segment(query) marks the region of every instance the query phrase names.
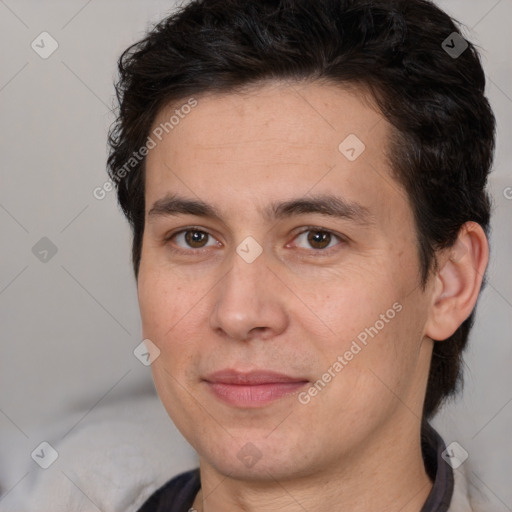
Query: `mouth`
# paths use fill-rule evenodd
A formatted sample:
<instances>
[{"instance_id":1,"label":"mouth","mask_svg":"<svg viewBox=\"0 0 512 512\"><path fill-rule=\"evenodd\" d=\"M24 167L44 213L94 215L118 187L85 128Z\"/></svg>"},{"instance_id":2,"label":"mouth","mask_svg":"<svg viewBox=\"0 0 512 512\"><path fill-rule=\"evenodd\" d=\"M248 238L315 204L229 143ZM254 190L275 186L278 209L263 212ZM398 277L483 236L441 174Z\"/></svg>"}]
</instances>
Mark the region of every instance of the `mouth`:
<instances>
[{"instance_id":1,"label":"mouth","mask_svg":"<svg viewBox=\"0 0 512 512\"><path fill-rule=\"evenodd\" d=\"M239 408L255 408L264 406L297 392L310 382L306 379L293 377L270 371L261 371L241 372L234 370L223 370L207 376L204 380L215 397L228 404Z\"/></svg>"}]
</instances>

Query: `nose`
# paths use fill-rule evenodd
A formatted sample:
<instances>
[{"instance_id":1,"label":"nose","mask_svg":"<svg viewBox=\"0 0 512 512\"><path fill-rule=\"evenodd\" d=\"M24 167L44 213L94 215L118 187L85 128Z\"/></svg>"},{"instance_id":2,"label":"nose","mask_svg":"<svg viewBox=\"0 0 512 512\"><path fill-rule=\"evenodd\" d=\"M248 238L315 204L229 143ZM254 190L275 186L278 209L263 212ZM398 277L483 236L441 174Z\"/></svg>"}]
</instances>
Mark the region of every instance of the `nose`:
<instances>
[{"instance_id":1,"label":"nose","mask_svg":"<svg viewBox=\"0 0 512 512\"><path fill-rule=\"evenodd\" d=\"M214 303L210 319L210 327L225 338L240 341L248 341L256 338L264 340L271 338L280 334L285 330L289 320L287 305L289 291L277 276L276 271L268 266L265 252L261 253L255 260L249 263L242 258L238 253L234 252L232 267L219 283L215 290Z\"/></svg>"}]
</instances>

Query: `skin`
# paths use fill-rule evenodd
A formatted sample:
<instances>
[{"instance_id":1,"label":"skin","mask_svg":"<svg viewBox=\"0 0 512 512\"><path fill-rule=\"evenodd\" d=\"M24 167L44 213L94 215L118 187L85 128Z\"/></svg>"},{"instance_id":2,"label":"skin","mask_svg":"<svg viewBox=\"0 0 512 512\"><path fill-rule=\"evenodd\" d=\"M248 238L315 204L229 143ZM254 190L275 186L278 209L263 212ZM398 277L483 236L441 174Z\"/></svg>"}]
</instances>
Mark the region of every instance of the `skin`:
<instances>
[{"instance_id":1,"label":"skin","mask_svg":"<svg viewBox=\"0 0 512 512\"><path fill-rule=\"evenodd\" d=\"M199 104L148 153L146 164L146 220L137 290L144 333L161 351L151 367L157 392L170 417L199 455L202 489L193 506L207 512L231 510L258 511L420 511L432 487L421 458L420 423L433 341L448 338L471 312L476 302L488 256L487 240L480 226L468 222L461 231L456 250L439 253L439 269L423 290L419 283L420 271L412 212L403 188L393 179L385 155L391 127L361 90L318 83L267 82L238 93L195 96ZM371 326L397 302L402 308L307 405L299 402L297 392L259 408L237 408L218 399L203 380L209 373L228 368L243 371L266 369L306 379L311 387L351 345L359 333ZM366 226L349 219L309 213L278 220L267 219L262 212L272 201L332 193L368 208L370 221ZM222 220L191 215L155 216L148 214L153 204L170 192L211 203L221 211ZM350 134L355 134L367 147L355 161L349 161L337 147ZM250 235L264 251L249 264L235 250ZM249 468L237 456L248 442L256 447L259 460ZM201 243L191 246L183 234L165 239L187 228L209 234ZM308 239L308 225L334 234L324 243ZM161 110L153 126L169 119L177 105Z\"/></svg>"}]
</instances>

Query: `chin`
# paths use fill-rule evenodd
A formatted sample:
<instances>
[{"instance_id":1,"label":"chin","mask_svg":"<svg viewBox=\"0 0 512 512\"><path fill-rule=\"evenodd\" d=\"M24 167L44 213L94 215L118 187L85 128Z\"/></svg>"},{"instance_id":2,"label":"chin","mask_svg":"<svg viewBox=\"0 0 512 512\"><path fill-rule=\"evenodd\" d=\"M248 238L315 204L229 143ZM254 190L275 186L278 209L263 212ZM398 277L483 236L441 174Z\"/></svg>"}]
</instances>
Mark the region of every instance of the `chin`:
<instances>
[{"instance_id":1,"label":"chin","mask_svg":"<svg viewBox=\"0 0 512 512\"><path fill-rule=\"evenodd\" d=\"M315 472L313 468L301 466L313 458L304 453L304 448L293 446L288 438L289 444L285 444L284 439L264 439L260 433L259 436L254 436L255 441L241 441L231 438L229 442L223 445L214 440L208 445L201 443L197 450L200 456L201 465L205 464L212 466L220 473L234 479L253 481L268 481L272 479L285 480L307 475ZM250 439L249 435L243 438ZM319 467L323 466L320 462Z\"/></svg>"}]
</instances>

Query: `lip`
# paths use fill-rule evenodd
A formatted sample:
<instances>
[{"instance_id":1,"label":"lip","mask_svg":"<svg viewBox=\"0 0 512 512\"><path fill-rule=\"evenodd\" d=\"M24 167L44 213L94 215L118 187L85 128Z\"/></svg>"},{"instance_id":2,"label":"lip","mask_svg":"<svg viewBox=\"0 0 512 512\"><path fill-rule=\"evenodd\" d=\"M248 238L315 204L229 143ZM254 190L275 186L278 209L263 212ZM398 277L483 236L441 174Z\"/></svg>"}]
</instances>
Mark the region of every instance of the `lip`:
<instances>
[{"instance_id":1,"label":"lip","mask_svg":"<svg viewBox=\"0 0 512 512\"><path fill-rule=\"evenodd\" d=\"M307 379L294 377L271 371L255 370L248 372L226 369L208 375L204 380L212 393L219 399L233 406L244 408L262 407L288 395L293 394L308 383Z\"/></svg>"}]
</instances>

